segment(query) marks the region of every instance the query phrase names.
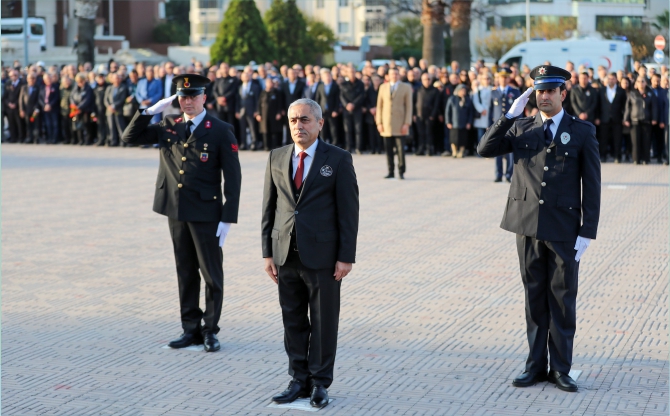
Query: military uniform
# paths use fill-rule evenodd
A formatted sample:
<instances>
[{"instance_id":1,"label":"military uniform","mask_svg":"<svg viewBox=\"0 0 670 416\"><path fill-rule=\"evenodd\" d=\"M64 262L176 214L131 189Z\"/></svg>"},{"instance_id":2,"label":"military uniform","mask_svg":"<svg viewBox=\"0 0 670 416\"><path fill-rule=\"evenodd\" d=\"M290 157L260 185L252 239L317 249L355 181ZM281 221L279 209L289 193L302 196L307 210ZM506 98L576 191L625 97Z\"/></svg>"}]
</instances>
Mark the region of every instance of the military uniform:
<instances>
[{"instance_id":1,"label":"military uniform","mask_svg":"<svg viewBox=\"0 0 670 416\"><path fill-rule=\"evenodd\" d=\"M601 187L599 150L593 125L561 110L552 119L561 118L552 139L546 133L542 113L535 116L510 119L503 115L490 127L478 146L478 151L482 156L491 157L512 153L515 167L501 227L516 234L520 268L525 291L527 334L530 352L526 363L526 372L546 377L548 351L550 370L568 375L572 364L573 339L576 327L576 302L579 263L575 258L575 242L579 236L595 240L599 220Z\"/></svg>"},{"instance_id":2,"label":"military uniform","mask_svg":"<svg viewBox=\"0 0 670 416\"><path fill-rule=\"evenodd\" d=\"M241 181L241 172L238 155L238 148L232 126L206 114L206 109L193 119L202 116L190 135L183 115L166 115L160 123L149 125L152 115L143 115L140 109L135 115L124 132L122 139L125 143L140 144L159 144L160 160L153 209L157 213L167 216L173 243L178 277L182 327L185 334L193 334L198 340L201 334L216 334L219 330L218 323L221 311L223 295L223 257L217 236L218 223L237 223ZM206 309L204 313L199 307L200 271L206 284ZM222 172L225 180L222 194Z\"/></svg>"}]
</instances>

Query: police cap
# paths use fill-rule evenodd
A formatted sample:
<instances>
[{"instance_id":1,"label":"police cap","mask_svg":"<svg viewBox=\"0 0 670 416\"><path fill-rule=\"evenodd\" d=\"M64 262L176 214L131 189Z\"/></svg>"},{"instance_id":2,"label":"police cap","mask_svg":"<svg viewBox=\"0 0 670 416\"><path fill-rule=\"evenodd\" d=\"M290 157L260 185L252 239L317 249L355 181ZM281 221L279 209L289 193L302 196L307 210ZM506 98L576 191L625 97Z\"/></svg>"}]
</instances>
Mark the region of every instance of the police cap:
<instances>
[{"instance_id":1,"label":"police cap","mask_svg":"<svg viewBox=\"0 0 670 416\"><path fill-rule=\"evenodd\" d=\"M530 77L534 80L534 90L551 90L561 86L568 80L571 78L571 73L561 68L549 65L536 66L530 73Z\"/></svg>"},{"instance_id":2,"label":"police cap","mask_svg":"<svg viewBox=\"0 0 670 416\"><path fill-rule=\"evenodd\" d=\"M510 69L506 67L502 67L498 70L497 75L499 76L503 76L507 77L511 76L512 73Z\"/></svg>"},{"instance_id":3,"label":"police cap","mask_svg":"<svg viewBox=\"0 0 670 416\"><path fill-rule=\"evenodd\" d=\"M172 81L176 86L177 96L196 96L204 93L206 87L211 81L206 77L196 74L182 74L174 77Z\"/></svg>"}]
</instances>

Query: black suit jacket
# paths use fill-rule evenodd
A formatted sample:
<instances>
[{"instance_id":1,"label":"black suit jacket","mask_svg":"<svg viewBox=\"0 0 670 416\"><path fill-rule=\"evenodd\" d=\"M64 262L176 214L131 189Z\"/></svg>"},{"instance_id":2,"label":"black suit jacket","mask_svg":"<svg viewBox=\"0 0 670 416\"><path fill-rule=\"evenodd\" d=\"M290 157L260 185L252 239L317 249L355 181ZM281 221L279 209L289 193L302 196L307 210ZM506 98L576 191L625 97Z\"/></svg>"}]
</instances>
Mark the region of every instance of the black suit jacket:
<instances>
[{"instance_id":1,"label":"black suit jacket","mask_svg":"<svg viewBox=\"0 0 670 416\"><path fill-rule=\"evenodd\" d=\"M21 80L20 79L15 88L10 79L6 82L5 93L2 98L6 105L10 103L18 105L15 111L19 111L18 107L21 90L23 85L25 85L25 81ZM8 110L12 110L8 108Z\"/></svg>"},{"instance_id":2,"label":"black suit jacket","mask_svg":"<svg viewBox=\"0 0 670 416\"><path fill-rule=\"evenodd\" d=\"M539 112L535 117L508 119L503 115L488 130L477 147L479 154L485 157L499 156L513 152L515 166L507 203L501 226L505 230L546 241L575 241L578 235L586 238L595 239L599 220L601 188L601 177L598 144L595 137L595 128L591 123L582 121L565 112L559 125L553 141L549 147L545 145L543 123Z\"/></svg>"},{"instance_id":3,"label":"black suit jacket","mask_svg":"<svg viewBox=\"0 0 670 416\"><path fill-rule=\"evenodd\" d=\"M291 235L294 229L301 262L307 267L313 269L322 269L333 268L336 262L354 263L355 259L359 217L358 187L351 154L319 139L315 155L299 198L295 200L292 184L292 168L291 162L294 146L293 144L271 151L268 160L265 177L262 212L262 253L265 258L272 257L277 265L284 265L290 247Z\"/></svg>"},{"instance_id":4,"label":"black suit jacket","mask_svg":"<svg viewBox=\"0 0 670 416\"><path fill-rule=\"evenodd\" d=\"M248 115L253 116L257 109L258 105L258 101L261 93L261 89L258 83L249 82L249 92L244 98L243 93L244 85L242 84L239 85L238 94L236 104L236 113L240 113L241 116Z\"/></svg>"},{"instance_id":5,"label":"black suit jacket","mask_svg":"<svg viewBox=\"0 0 670 416\"><path fill-rule=\"evenodd\" d=\"M32 93L33 94L29 93L29 88L28 84L24 84L21 89L19 100L19 109L25 112L25 116L28 117L33 113L35 109L39 109L38 103L40 88L36 83L32 88Z\"/></svg>"},{"instance_id":6,"label":"black suit jacket","mask_svg":"<svg viewBox=\"0 0 670 416\"><path fill-rule=\"evenodd\" d=\"M616 86L616 92L613 101L610 103L607 96L607 86L599 88L598 92L599 96L599 108L598 117L601 123L606 123L613 122L618 125L622 125L626 99L626 94L624 90L618 86Z\"/></svg>"},{"instance_id":7,"label":"black suit jacket","mask_svg":"<svg viewBox=\"0 0 670 416\"><path fill-rule=\"evenodd\" d=\"M48 87L45 85L43 85L39 93L38 100L38 104L39 107L42 112L46 104L49 104L53 113L59 113L60 99L60 91L58 85L52 84ZM48 102L46 96L46 89L48 88L50 89Z\"/></svg>"},{"instance_id":8,"label":"black suit jacket","mask_svg":"<svg viewBox=\"0 0 670 416\"><path fill-rule=\"evenodd\" d=\"M314 100L321 106L322 112L326 117L330 117L333 111L339 112L341 110L340 97L340 90L338 84L334 81L330 83L330 88L328 94L326 94L326 90L324 82L320 82L317 92L314 98Z\"/></svg>"},{"instance_id":9,"label":"black suit jacket","mask_svg":"<svg viewBox=\"0 0 670 416\"><path fill-rule=\"evenodd\" d=\"M355 107L354 111L360 110L363 104L365 97L365 87L362 81L355 79L352 81L344 81L340 86L340 96L342 107L346 107L346 104L353 103Z\"/></svg>"},{"instance_id":10,"label":"black suit jacket","mask_svg":"<svg viewBox=\"0 0 670 416\"><path fill-rule=\"evenodd\" d=\"M307 98L310 99L315 100L318 89L320 88L321 82L318 82L314 88L314 85L310 86L306 85L304 87L303 98ZM312 89L315 88L314 90Z\"/></svg>"},{"instance_id":11,"label":"black suit jacket","mask_svg":"<svg viewBox=\"0 0 670 416\"><path fill-rule=\"evenodd\" d=\"M241 183L241 172L238 155L238 148L232 126L207 114L189 137L186 133L186 126L181 115L167 115L157 124L149 125L153 116L143 115L138 110L123 134L122 139L125 143L144 144L159 144L160 152L160 161L153 208L154 211L180 221L193 222L221 222L237 223ZM224 201L222 194L221 171L225 180L223 190Z\"/></svg>"},{"instance_id":12,"label":"black suit jacket","mask_svg":"<svg viewBox=\"0 0 670 416\"><path fill-rule=\"evenodd\" d=\"M301 78L296 78L295 88L291 95L290 89L290 85L288 80L282 84L282 91L284 95L286 110L288 110L288 107L295 101L304 97L304 90L306 86L305 82Z\"/></svg>"},{"instance_id":13,"label":"black suit jacket","mask_svg":"<svg viewBox=\"0 0 670 416\"><path fill-rule=\"evenodd\" d=\"M104 102L105 106L113 106L117 113L122 114L125 101L129 94L128 88L126 84L121 83L117 90L115 95L114 92L114 86L110 84L107 88L105 92L104 98Z\"/></svg>"},{"instance_id":14,"label":"black suit jacket","mask_svg":"<svg viewBox=\"0 0 670 416\"><path fill-rule=\"evenodd\" d=\"M220 106L217 101L217 111L235 111L238 91L241 81L235 77L226 76L221 78L216 79L213 89L213 95L217 98L222 97L226 98L226 106Z\"/></svg>"},{"instance_id":15,"label":"black suit jacket","mask_svg":"<svg viewBox=\"0 0 670 416\"><path fill-rule=\"evenodd\" d=\"M572 87L570 93L570 97L572 110L578 115L583 112L587 114L587 121L592 122L595 120L597 106L598 104L598 91L589 85L583 89L578 84Z\"/></svg>"}]
</instances>

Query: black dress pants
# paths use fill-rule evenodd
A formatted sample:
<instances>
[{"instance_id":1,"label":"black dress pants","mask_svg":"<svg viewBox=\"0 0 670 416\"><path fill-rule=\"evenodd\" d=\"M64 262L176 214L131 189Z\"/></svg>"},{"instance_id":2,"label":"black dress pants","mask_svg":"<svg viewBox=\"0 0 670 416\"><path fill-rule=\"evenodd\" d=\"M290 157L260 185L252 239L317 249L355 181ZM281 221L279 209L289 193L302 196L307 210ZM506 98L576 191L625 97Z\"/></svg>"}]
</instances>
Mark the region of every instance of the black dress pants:
<instances>
[{"instance_id":1,"label":"black dress pants","mask_svg":"<svg viewBox=\"0 0 670 416\"><path fill-rule=\"evenodd\" d=\"M253 114L249 114L245 113L239 117L239 127L240 125L238 140L240 148L247 148L247 135L246 130L248 127L250 133L251 141L251 146L255 147L259 145L259 139L258 126Z\"/></svg>"},{"instance_id":2,"label":"black dress pants","mask_svg":"<svg viewBox=\"0 0 670 416\"><path fill-rule=\"evenodd\" d=\"M632 156L633 162L644 162L650 163L650 148L652 131L651 130L651 124L646 122L639 122L641 123L631 125L631 138Z\"/></svg>"},{"instance_id":3,"label":"black dress pants","mask_svg":"<svg viewBox=\"0 0 670 416\"><path fill-rule=\"evenodd\" d=\"M334 267L316 270L305 267L300 260L297 251L291 251L284 265L278 267L278 292L285 332L284 341L289 363L288 374L306 385L321 385L328 388L332 382L337 343L340 303L340 294L341 282L334 279Z\"/></svg>"},{"instance_id":4,"label":"black dress pants","mask_svg":"<svg viewBox=\"0 0 670 416\"><path fill-rule=\"evenodd\" d=\"M24 122L20 116L18 108L16 109L8 109L7 116L10 135L10 142L22 142L25 138L25 129Z\"/></svg>"},{"instance_id":5,"label":"black dress pants","mask_svg":"<svg viewBox=\"0 0 670 416\"><path fill-rule=\"evenodd\" d=\"M178 279L182 327L185 333L205 333L210 332L215 334L219 332L218 322L221 314L223 295L223 255L222 250L219 246L219 239L216 235L218 222L183 222L168 217L168 222L173 243ZM206 284L205 299L206 308L204 312L199 308L200 284L200 272Z\"/></svg>"},{"instance_id":6,"label":"black dress pants","mask_svg":"<svg viewBox=\"0 0 670 416\"><path fill-rule=\"evenodd\" d=\"M516 238L521 274L525 292L525 306L529 352L525 371L538 373L547 370L547 351L549 355L549 368L553 370L568 374L572 364L573 342L576 326L576 301L578 285L578 274L579 264L575 259L574 242L554 242L542 241L518 234Z\"/></svg>"},{"instance_id":7,"label":"black dress pants","mask_svg":"<svg viewBox=\"0 0 670 416\"><path fill-rule=\"evenodd\" d=\"M344 122L345 142L343 148L350 152L354 150L362 150L362 143L363 115L360 108L356 108L352 113L346 110L343 111Z\"/></svg>"},{"instance_id":8,"label":"black dress pants","mask_svg":"<svg viewBox=\"0 0 670 416\"><path fill-rule=\"evenodd\" d=\"M615 160L621 161L621 152L623 132L623 126L621 122L610 121L602 124L599 127L599 138L598 136L600 156L602 159L606 158L608 152L608 148L611 148L611 153Z\"/></svg>"},{"instance_id":9,"label":"black dress pants","mask_svg":"<svg viewBox=\"0 0 670 416\"><path fill-rule=\"evenodd\" d=\"M651 126L652 136L652 143L654 154L654 158L656 158L659 163L662 163L666 151L665 146L665 128L660 128L659 124Z\"/></svg>"},{"instance_id":10,"label":"black dress pants","mask_svg":"<svg viewBox=\"0 0 670 416\"><path fill-rule=\"evenodd\" d=\"M384 137L385 146L386 150L387 162L388 170L389 174L394 174L394 149L395 147L398 157L398 170L400 174L404 174L406 169L405 160L405 150L404 152L405 137Z\"/></svg>"},{"instance_id":11,"label":"black dress pants","mask_svg":"<svg viewBox=\"0 0 670 416\"><path fill-rule=\"evenodd\" d=\"M424 154L432 155L434 151L434 147L433 145L434 141L433 136L434 130L434 126L435 122L426 117L427 118L421 118L417 117L416 124L418 130L417 141L416 154Z\"/></svg>"},{"instance_id":12,"label":"black dress pants","mask_svg":"<svg viewBox=\"0 0 670 416\"><path fill-rule=\"evenodd\" d=\"M338 129L339 116L335 118L332 117L332 111L328 114L324 114L325 125L322 130L324 139L329 143L336 146L341 148L344 147Z\"/></svg>"}]
</instances>

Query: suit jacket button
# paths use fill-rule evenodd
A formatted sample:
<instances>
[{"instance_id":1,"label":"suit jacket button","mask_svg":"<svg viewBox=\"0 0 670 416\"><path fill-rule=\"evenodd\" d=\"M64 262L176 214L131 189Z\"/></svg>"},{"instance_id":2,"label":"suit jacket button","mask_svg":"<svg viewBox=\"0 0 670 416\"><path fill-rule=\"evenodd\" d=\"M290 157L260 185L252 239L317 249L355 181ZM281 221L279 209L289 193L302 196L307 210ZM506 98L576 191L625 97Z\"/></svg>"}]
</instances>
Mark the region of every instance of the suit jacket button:
<instances>
[{"instance_id":1,"label":"suit jacket button","mask_svg":"<svg viewBox=\"0 0 670 416\"><path fill-rule=\"evenodd\" d=\"M539 200L539 204L544 204L544 201L543 200Z\"/></svg>"},{"instance_id":2,"label":"suit jacket button","mask_svg":"<svg viewBox=\"0 0 670 416\"><path fill-rule=\"evenodd\" d=\"M217 198L218 197L214 196L213 199L216 200Z\"/></svg>"},{"instance_id":3,"label":"suit jacket button","mask_svg":"<svg viewBox=\"0 0 670 416\"><path fill-rule=\"evenodd\" d=\"M183 148L186 148L188 147L188 144L186 143L185 142L183 146L185 147Z\"/></svg>"},{"instance_id":4,"label":"suit jacket button","mask_svg":"<svg viewBox=\"0 0 670 416\"><path fill-rule=\"evenodd\" d=\"M182 157L181 159L182 161L186 161L187 158L186 157Z\"/></svg>"},{"instance_id":5,"label":"suit jacket button","mask_svg":"<svg viewBox=\"0 0 670 416\"><path fill-rule=\"evenodd\" d=\"M543 187L547 186L546 185L546 182L542 182L541 185Z\"/></svg>"},{"instance_id":6,"label":"suit jacket button","mask_svg":"<svg viewBox=\"0 0 670 416\"><path fill-rule=\"evenodd\" d=\"M547 153L551 153L551 149L547 149Z\"/></svg>"},{"instance_id":7,"label":"suit jacket button","mask_svg":"<svg viewBox=\"0 0 670 416\"><path fill-rule=\"evenodd\" d=\"M548 171L549 169L546 165L544 168L544 171Z\"/></svg>"},{"instance_id":8,"label":"suit jacket button","mask_svg":"<svg viewBox=\"0 0 670 416\"><path fill-rule=\"evenodd\" d=\"M293 214L298 215L299 212L297 210L293 212L295 213Z\"/></svg>"},{"instance_id":9,"label":"suit jacket button","mask_svg":"<svg viewBox=\"0 0 670 416\"><path fill-rule=\"evenodd\" d=\"M180 174L184 174L184 170L180 170L179 173Z\"/></svg>"},{"instance_id":10,"label":"suit jacket button","mask_svg":"<svg viewBox=\"0 0 670 416\"><path fill-rule=\"evenodd\" d=\"M565 152L565 156L568 156L570 154L567 152Z\"/></svg>"},{"instance_id":11,"label":"suit jacket button","mask_svg":"<svg viewBox=\"0 0 670 416\"><path fill-rule=\"evenodd\" d=\"M178 186L178 188L182 188L184 186L180 183L176 186Z\"/></svg>"}]
</instances>

